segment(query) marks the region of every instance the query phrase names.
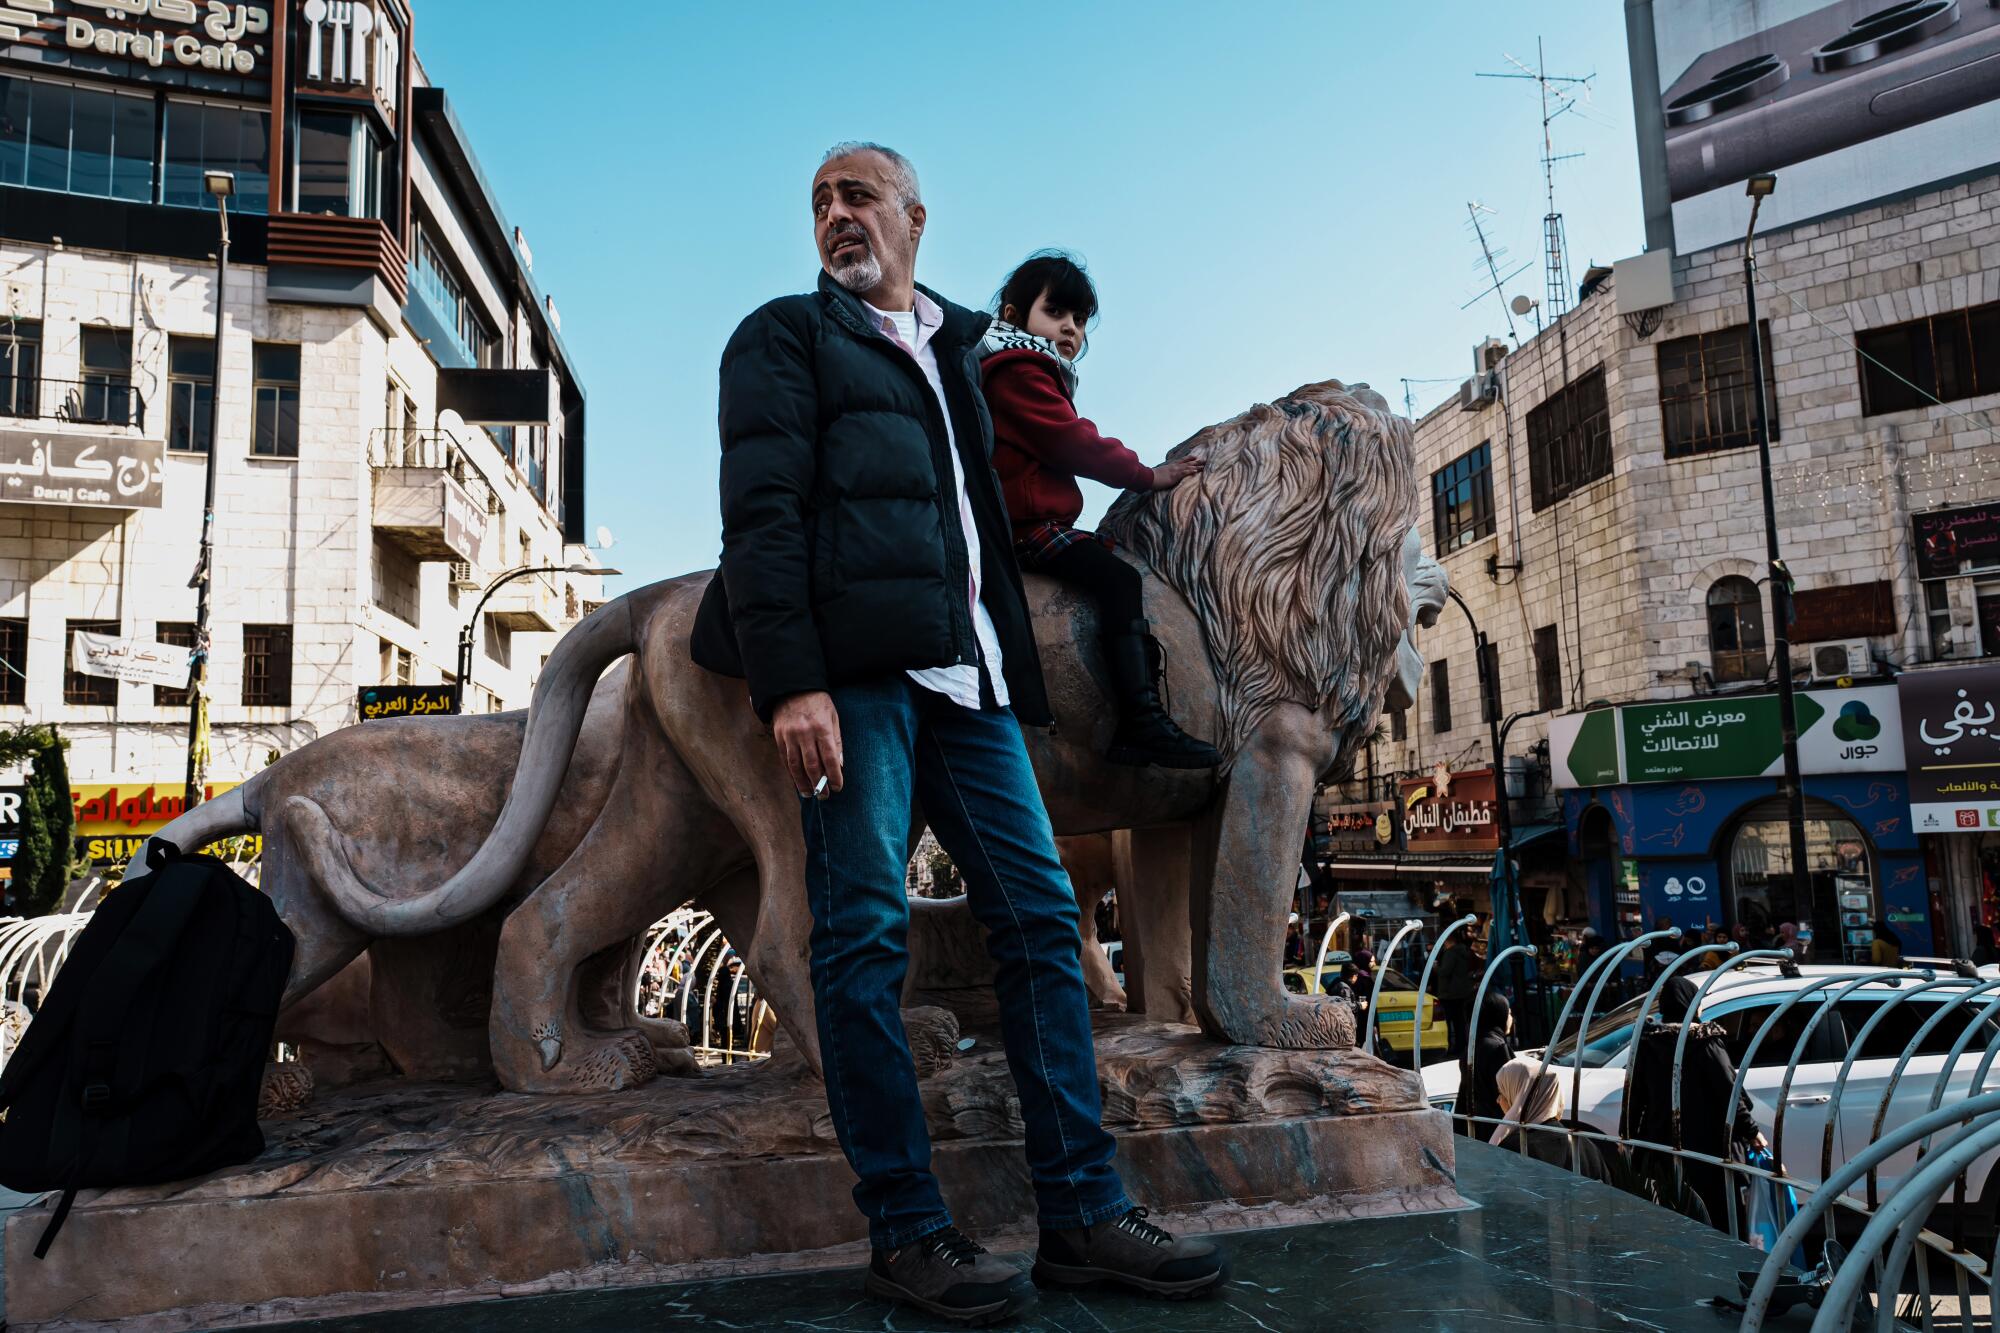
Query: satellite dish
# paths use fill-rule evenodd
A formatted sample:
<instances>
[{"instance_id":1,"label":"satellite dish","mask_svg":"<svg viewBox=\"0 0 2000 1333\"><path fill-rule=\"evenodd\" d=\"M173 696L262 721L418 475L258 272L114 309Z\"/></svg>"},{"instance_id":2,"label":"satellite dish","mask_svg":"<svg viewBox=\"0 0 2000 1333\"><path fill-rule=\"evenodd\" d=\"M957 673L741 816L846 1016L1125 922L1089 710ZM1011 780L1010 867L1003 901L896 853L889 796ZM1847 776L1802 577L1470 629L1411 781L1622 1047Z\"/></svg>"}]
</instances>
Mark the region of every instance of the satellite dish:
<instances>
[{"instance_id":1,"label":"satellite dish","mask_svg":"<svg viewBox=\"0 0 2000 1333\"><path fill-rule=\"evenodd\" d=\"M1532 299L1523 294L1515 296L1510 304L1510 308L1514 314L1524 316L1534 309L1536 304Z\"/></svg>"},{"instance_id":2,"label":"satellite dish","mask_svg":"<svg viewBox=\"0 0 2000 1333\"><path fill-rule=\"evenodd\" d=\"M615 538L608 526L600 525L595 528L595 543L597 548L603 550L610 550L615 544Z\"/></svg>"},{"instance_id":3,"label":"satellite dish","mask_svg":"<svg viewBox=\"0 0 2000 1333\"><path fill-rule=\"evenodd\" d=\"M468 427L460 414L455 409L445 409L437 414L437 428L440 433L447 434L456 439L466 438L469 434Z\"/></svg>"}]
</instances>

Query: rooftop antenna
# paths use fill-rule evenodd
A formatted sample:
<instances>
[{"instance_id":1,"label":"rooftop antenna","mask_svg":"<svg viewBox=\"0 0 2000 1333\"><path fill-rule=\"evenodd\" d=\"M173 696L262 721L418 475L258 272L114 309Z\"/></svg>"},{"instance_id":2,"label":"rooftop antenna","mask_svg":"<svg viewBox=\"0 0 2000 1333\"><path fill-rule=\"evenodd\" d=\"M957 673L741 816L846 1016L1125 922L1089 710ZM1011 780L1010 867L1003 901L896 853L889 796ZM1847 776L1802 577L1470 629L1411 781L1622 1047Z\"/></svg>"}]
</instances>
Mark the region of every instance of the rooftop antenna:
<instances>
[{"instance_id":1,"label":"rooftop antenna","mask_svg":"<svg viewBox=\"0 0 2000 1333\"><path fill-rule=\"evenodd\" d=\"M1407 418L1414 421L1418 418L1414 410L1414 401L1413 386L1419 384L1434 384L1455 383L1459 381L1445 377L1420 378L1402 377L1401 380L1404 390Z\"/></svg>"},{"instance_id":2,"label":"rooftop antenna","mask_svg":"<svg viewBox=\"0 0 2000 1333\"><path fill-rule=\"evenodd\" d=\"M1542 157L1547 211L1544 218L1544 238L1546 290L1542 308L1550 320L1558 319L1570 306L1570 284L1562 214L1556 209L1553 168L1558 162L1583 157L1582 153L1555 155L1550 126L1554 120L1576 108L1579 100L1588 101L1593 73L1581 76L1551 75L1547 72L1542 40L1537 37L1538 68L1531 68L1510 54L1502 53L1518 72L1478 73L1478 77L1532 80L1537 83L1541 102L1544 149Z\"/></svg>"},{"instance_id":3,"label":"rooftop antenna","mask_svg":"<svg viewBox=\"0 0 2000 1333\"><path fill-rule=\"evenodd\" d=\"M1521 264L1503 278L1499 271L1498 262L1506 253L1504 247L1494 247L1486 237L1480 214L1491 214L1495 211L1477 202L1468 202L1469 225L1474 232L1481 252L1482 262L1474 267L1483 267L1491 282L1469 301L1462 305L1461 309L1467 309L1489 295L1501 297L1504 305L1504 284L1532 266L1528 263ZM1518 347L1519 337L1510 311L1507 315L1509 335Z\"/></svg>"}]
</instances>

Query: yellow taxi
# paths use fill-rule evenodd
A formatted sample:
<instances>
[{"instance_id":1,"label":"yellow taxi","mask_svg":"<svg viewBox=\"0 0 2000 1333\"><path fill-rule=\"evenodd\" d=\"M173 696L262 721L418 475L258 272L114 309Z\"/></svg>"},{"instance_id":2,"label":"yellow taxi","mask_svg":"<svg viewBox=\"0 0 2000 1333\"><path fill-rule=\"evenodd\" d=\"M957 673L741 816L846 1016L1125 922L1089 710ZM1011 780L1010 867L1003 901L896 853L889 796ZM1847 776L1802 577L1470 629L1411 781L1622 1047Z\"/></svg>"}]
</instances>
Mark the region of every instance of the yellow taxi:
<instances>
[{"instance_id":1,"label":"yellow taxi","mask_svg":"<svg viewBox=\"0 0 2000 1333\"><path fill-rule=\"evenodd\" d=\"M1381 1042L1390 1049L1405 1054L1410 1052L1418 983L1396 969L1388 968L1383 978L1376 1029ZM1421 1042L1424 1052L1445 1052L1448 1048L1447 1029L1433 997L1424 996ZM1286 969L1284 980L1287 990L1301 994L1309 992L1313 970L1309 965ZM1339 968L1330 962L1321 975L1322 989L1338 977ZM1365 1005L1368 996L1363 992L1357 998Z\"/></svg>"}]
</instances>

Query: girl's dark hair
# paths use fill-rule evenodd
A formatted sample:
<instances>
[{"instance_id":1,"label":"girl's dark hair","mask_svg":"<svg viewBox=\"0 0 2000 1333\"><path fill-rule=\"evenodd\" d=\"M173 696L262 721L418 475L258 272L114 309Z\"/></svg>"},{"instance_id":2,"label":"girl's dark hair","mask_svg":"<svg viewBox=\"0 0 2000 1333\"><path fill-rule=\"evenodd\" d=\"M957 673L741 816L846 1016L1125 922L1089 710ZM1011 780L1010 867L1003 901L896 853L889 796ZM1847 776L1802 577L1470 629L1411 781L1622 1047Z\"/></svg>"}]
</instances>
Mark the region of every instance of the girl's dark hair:
<instances>
[{"instance_id":1,"label":"girl's dark hair","mask_svg":"<svg viewBox=\"0 0 2000 1333\"><path fill-rule=\"evenodd\" d=\"M1075 313L1086 323L1098 313L1098 298L1094 287L1081 262L1075 257L1061 250L1047 249L1035 252L1008 276L995 296L992 312L998 317L1010 305L1015 308L1017 320L1023 322L1037 299L1046 295L1052 304Z\"/></svg>"}]
</instances>

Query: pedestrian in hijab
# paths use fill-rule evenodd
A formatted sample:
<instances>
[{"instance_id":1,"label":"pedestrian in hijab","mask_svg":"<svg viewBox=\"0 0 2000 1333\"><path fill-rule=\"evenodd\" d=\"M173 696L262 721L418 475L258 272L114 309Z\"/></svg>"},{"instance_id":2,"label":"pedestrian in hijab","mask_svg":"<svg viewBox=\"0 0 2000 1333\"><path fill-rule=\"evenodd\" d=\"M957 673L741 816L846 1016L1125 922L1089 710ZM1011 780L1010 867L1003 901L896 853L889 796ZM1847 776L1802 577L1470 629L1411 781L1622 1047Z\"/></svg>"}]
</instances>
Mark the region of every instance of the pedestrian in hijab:
<instances>
[{"instance_id":1,"label":"pedestrian in hijab","mask_svg":"<svg viewBox=\"0 0 2000 1333\"><path fill-rule=\"evenodd\" d=\"M1489 1142L1604 1183L1612 1183L1610 1173L1594 1141L1563 1133L1564 1100L1561 1080L1554 1069L1541 1069L1538 1060L1517 1056L1502 1066L1497 1075L1497 1096L1506 1119L1492 1131Z\"/></svg>"}]
</instances>

